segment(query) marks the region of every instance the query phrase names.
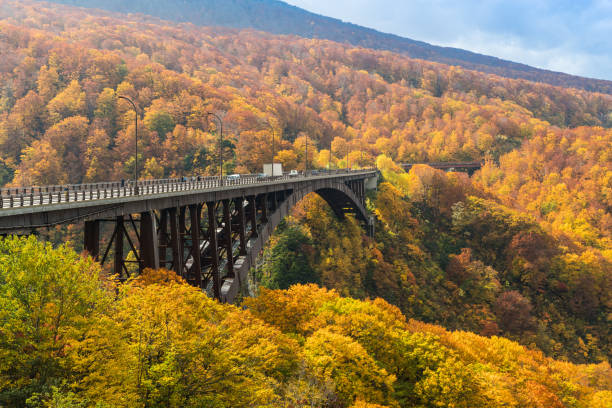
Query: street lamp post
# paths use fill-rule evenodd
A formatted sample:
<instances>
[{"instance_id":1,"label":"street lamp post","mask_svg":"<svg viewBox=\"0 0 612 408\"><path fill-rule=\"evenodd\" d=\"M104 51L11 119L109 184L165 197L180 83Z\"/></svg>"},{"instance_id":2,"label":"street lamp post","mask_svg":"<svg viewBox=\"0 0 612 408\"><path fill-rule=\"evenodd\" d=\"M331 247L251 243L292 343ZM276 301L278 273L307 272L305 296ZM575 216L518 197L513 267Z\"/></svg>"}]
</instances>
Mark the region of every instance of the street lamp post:
<instances>
[{"instance_id":1,"label":"street lamp post","mask_svg":"<svg viewBox=\"0 0 612 408\"><path fill-rule=\"evenodd\" d=\"M363 145L360 145L360 151L361 155L360 164L360 168L363 168L364 165L363 160Z\"/></svg>"},{"instance_id":2,"label":"street lamp post","mask_svg":"<svg viewBox=\"0 0 612 408\"><path fill-rule=\"evenodd\" d=\"M223 168L222 170L223 162L222 152L223 134L223 123L220 117L216 114L212 112L207 112L207 117L212 116L217 119L219 126L220 133L219 144L219 160L220 176L221 180L223 176Z\"/></svg>"},{"instance_id":3,"label":"street lamp post","mask_svg":"<svg viewBox=\"0 0 612 408\"><path fill-rule=\"evenodd\" d=\"M347 172L349 169L350 152L350 146L347 142L347 151L346 166Z\"/></svg>"},{"instance_id":4,"label":"street lamp post","mask_svg":"<svg viewBox=\"0 0 612 408\"><path fill-rule=\"evenodd\" d=\"M118 98L123 99L129 102L132 106L134 110L135 114L135 168L134 173L135 191L136 196L138 193L138 180L139 176L138 171L138 112L135 103L129 98L125 96L119 95Z\"/></svg>"},{"instance_id":5,"label":"street lamp post","mask_svg":"<svg viewBox=\"0 0 612 408\"><path fill-rule=\"evenodd\" d=\"M309 136L305 135L305 174L307 177L308 167L308 137Z\"/></svg>"},{"instance_id":6,"label":"street lamp post","mask_svg":"<svg viewBox=\"0 0 612 408\"><path fill-rule=\"evenodd\" d=\"M274 177L274 172L275 148L275 131L273 127L271 126L270 125L272 132L272 161L271 159L272 167L272 177Z\"/></svg>"}]
</instances>

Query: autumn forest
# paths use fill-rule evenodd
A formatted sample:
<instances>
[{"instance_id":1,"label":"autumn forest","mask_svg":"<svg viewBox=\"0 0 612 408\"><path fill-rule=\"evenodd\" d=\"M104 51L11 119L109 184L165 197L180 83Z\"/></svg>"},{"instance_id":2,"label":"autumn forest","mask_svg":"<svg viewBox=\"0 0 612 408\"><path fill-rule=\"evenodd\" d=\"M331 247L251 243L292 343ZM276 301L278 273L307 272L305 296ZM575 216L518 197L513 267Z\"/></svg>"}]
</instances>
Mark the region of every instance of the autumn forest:
<instances>
[{"instance_id":1,"label":"autumn forest","mask_svg":"<svg viewBox=\"0 0 612 408\"><path fill-rule=\"evenodd\" d=\"M328 205L316 194L303 199L275 232L250 275L252 290L235 305L219 304L168 270L149 271L122 284L83 252L76 227L57 227L37 237L0 237L0 407L318 407L361 408L400 407L539 407L612 408L612 95L508 78L330 41L174 23L142 15L123 15L34 1L0 0L0 187L92 182L126 179L134 174L134 110L118 96L129 96L139 109L139 163L142 179L218 174L219 154L224 160L224 173L261 173L262 164L275 160L288 170L378 167L379 185L365 200L376 221L375 236L367 236L354 218L337 219ZM473 174L440 171L420 163L405 171L401 163L481 161L484 166ZM207 112L217 112L223 119L224 142L219 150L217 124L207 121Z\"/></svg>"}]
</instances>

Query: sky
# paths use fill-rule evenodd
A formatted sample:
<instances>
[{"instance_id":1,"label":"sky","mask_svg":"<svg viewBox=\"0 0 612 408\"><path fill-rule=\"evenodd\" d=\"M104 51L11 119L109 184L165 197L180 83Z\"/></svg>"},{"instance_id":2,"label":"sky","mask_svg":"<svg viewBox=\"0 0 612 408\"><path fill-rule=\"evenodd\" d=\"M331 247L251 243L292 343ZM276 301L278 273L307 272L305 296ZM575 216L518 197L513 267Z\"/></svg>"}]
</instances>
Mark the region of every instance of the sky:
<instances>
[{"instance_id":1,"label":"sky","mask_svg":"<svg viewBox=\"0 0 612 408\"><path fill-rule=\"evenodd\" d=\"M354 0L283 0L288 3L313 12L382 31L437 45L455 47L530 65L540 68L594 78L612 80L612 0Z\"/></svg>"}]
</instances>

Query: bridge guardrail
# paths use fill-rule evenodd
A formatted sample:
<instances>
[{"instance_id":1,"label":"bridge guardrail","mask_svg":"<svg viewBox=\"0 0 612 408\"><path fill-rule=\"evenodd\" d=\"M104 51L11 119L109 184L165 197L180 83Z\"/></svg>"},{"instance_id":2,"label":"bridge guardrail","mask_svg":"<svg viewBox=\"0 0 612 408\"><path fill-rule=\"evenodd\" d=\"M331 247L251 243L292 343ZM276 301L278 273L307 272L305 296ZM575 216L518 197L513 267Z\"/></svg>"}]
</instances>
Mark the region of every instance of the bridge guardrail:
<instances>
[{"instance_id":1,"label":"bridge guardrail","mask_svg":"<svg viewBox=\"0 0 612 408\"><path fill-rule=\"evenodd\" d=\"M294 181L311 177L319 177L327 175L347 174L373 170L373 168L353 170L340 169L336 170L316 170L297 176L284 175L272 177L262 177L252 174L244 174L237 178L225 176L221 178L217 176L195 176L176 178L149 180L140 180L136 182L129 180L109 182L59 185L22 187L0 188L0 209L28 207L63 203L99 200L112 198L131 197L189 191L195 191L215 188L248 185L286 180Z\"/></svg>"}]
</instances>

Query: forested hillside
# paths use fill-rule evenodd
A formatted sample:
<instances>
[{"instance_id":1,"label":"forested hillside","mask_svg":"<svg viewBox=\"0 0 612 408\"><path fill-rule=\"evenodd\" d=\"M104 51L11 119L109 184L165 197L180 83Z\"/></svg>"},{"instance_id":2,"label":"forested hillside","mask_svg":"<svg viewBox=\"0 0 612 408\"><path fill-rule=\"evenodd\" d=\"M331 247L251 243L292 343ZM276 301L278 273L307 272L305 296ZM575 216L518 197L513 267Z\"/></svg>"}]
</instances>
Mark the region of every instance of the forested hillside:
<instances>
[{"instance_id":1,"label":"forested hillside","mask_svg":"<svg viewBox=\"0 0 612 408\"><path fill-rule=\"evenodd\" d=\"M125 101L117 101L117 94L134 98L145 122L139 133L145 177L160 177L192 173L214 173L217 153L204 113L211 110L222 114L225 124L228 171L259 171L262 161L271 159L271 130L277 136L277 157L287 168L304 167L305 136L316 149L307 159L315 166L345 166L347 153L351 164L372 165L377 154L386 154L400 162L440 160L478 160L488 157L495 159L521 145L522 141L555 129L549 126L612 126L612 96L572 90L507 79L402 57L396 54L354 48L325 41L279 37L246 31L226 31L149 23L136 18L123 19L92 16L81 10L28 2L5 2L2 11L0 45L3 56L0 68L0 141L3 183L26 184L74 182L119 179L133 172L133 112Z\"/></svg>"},{"instance_id":2,"label":"forested hillside","mask_svg":"<svg viewBox=\"0 0 612 408\"><path fill-rule=\"evenodd\" d=\"M397 162L491 159L473 183L458 178L452 192L433 186L438 201L415 205L409 212L420 211L421 250L440 275L454 255L514 276L505 287L529 295L537 317L561 313L566 326L543 327L538 345L556 354L595 360L610 353L605 327L609 328L610 239L611 153L612 97L498 77L410 59L392 53L353 48L331 42L280 37L259 33L164 25L135 16L126 20L90 15L81 10L35 3L5 3L0 28L3 56L1 71L0 139L3 181L16 185L71 183L125 178L133 172L133 111L117 95L127 95L136 101L144 123L139 132L144 178L217 173L217 133L205 119L205 112L216 111L223 117L225 130L224 157L228 171L257 172L271 157L271 133L276 135L276 158L288 169L305 167L305 138L309 138L309 163L314 167L372 166L381 154ZM498 242L463 236L456 228L455 204L461 202L477 218L490 204L464 201L472 195L495 201L524 214L520 227ZM444 316L445 306L418 306L407 304L401 308L427 320L463 327L462 319ZM382 280L399 281L437 303L446 296L420 293L393 255L387 262L392 267ZM390 180L410 202L431 199L429 175L416 192ZM362 290L354 296L383 295L403 303L403 291ZM516 255L532 245L535 238L542 252L518 262ZM501 232L516 223L511 213L494 216ZM535 298L559 303L562 310L551 312ZM399 232L419 222L409 218L397 223ZM532 270L544 272L534 283L527 276ZM490 306L478 324L492 320ZM570 308L567 299L586 297ZM384 204L373 204L384 220ZM589 345L593 351L580 351L579 341ZM514 250L498 260L501 251L513 246ZM515 234L537 228L537 235ZM374 252L366 256L368 262L376 260ZM474 317L468 327L477 330Z\"/></svg>"},{"instance_id":3,"label":"forested hillside","mask_svg":"<svg viewBox=\"0 0 612 408\"><path fill-rule=\"evenodd\" d=\"M343 295L357 298L380 297L397 306L409 317L455 329L467 330L486 335L502 335L528 345L535 345L549 355L583 362L609 360L611 354L612 270L610 238L610 212L595 202L590 203L565 201L561 192L582 197L588 193L574 185L571 194L567 186L552 174L543 184L532 180L529 191L511 192L518 202L530 200L530 206L522 212L505 205L495 190L502 190L504 198L508 187L501 179L494 188L485 186L478 181L485 171L471 181L465 174L437 171L425 166L416 166L406 174L388 158L381 156L377 162L385 180L370 198L369 205L378 220L374 239L366 237L355 220L338 221L322 199L314 196L302 203L279 229L264 254L262 266L254 278L265 287L285 289L294 283L317 283L337 290ZM604 194L610 194L609 168L604 183ZM558 190L554 199L546 194L550 188ZM489 164L485 169L491 172L498 167ZM598 190L589 193L605 199ZM590 172L597 171L599 165L594 163ZM600 223L589 224L598 215ZM519 159L513 166L521 166Z\"/></svg>"},{"instance_id":4,"label":"forested hillside","mask_svg":"<svg viewBox=\"0 0 612 408\"><path fill-rule=\"evenodd\" d=\"M612 387L608 362L612 355L612 96L507 78L328 41L170 23L144 16L107 14L28 0L0 3L0 185L74 183L129 178L134 170L134 111L119 95L135 100L140 117L138 158L144 178L217 174L219 133L205 112L217 112L224 124L223 156L227 172L260 172L262 163L272 160L272 134L276 139L275 159L287 169L357 167L377 165L383 175L378 190L369 194L367 205L377 220L375 237L366 237L354 219L337 220L320 198L306 198L273 237L253 278L264 286L290 292L262 290L259 297L245 301L246 310L216 304L181 284L153 285L145 277L119 290L117 300L100 288L81 285L68 327L52 322L55 303L43 296L27 302L14 293L36 293L37 280L22 282L29 267L43 274L47 265L70 265L97 276L100 268L63 249L57 253L32 241L2 241L1 282L17 279L2 299L0 345L13 351L0 355L2 401L23 401L37 393L73 403L153 406L295 406L297 401L328 401L334 407L418 406L609 407ZM406 174L398 163L482 159L486 165L471 178L464 174L440 172L419 164ZM174 316L166 338L151 327L150 342L139 337L143 322L164 318L164 310L143 308L147 303L186 313ZM203 399L222 389L236 400ZM301 286L288 289L293 283L315 283L327 287ZM176 277L152 274L148 278L175 281ZM261 338L267 339L261 350L250 348ZM50 232L65 240L66 230ZM32 374L45 366L45 378ZM576 366L561 360L595 365Z\"/></svg>"},{"instance_id":5,"label":"forested hillside","mask_svg":"<svg viewBox=\"0 0 612 408\"><path fill-rule=\"evenodd\" d=\"M204 26L219 26L235 28L250 28L276 34L297 35L301 37L324 39L360 47L396 52L407 56L494 74L510 78L519 78L556 85L612 94L612 82L608 80L600 80L581 77L536 68L526 65L455 48L434 46L427 43L380 32L375 30L312 13L278 0L191 0L181 1L178 6L174 0L134 0L130 1L116 0L51 0L55 2L84 7L90 7L122 13L140 13L178 22L187 22Z\"/></svg>"},{"instance_id":6,"label":"forested hillside","mask_svg":"<svg viewBox=\"0 0 612 408\"><path fill-rule=\"evenodd\" d=\"M380 299L364 301L341 297L338 293L314 286L295 286L286 291L263 290L260 296L246 300L243 308L219 304L168 271L147 271L139 278L120 286L101 276L100 266L63 246L56 250L31 238L0 239L0 404L7 406L50 407L275 407L335 407L339 408L454 407L470 408L543 407L608 408L612 400L612 372L608 363L577 365L556 361L501 337L487 338L461 331L451 331L405 318L397 308Z\"/></svg>"}]
</instances>

